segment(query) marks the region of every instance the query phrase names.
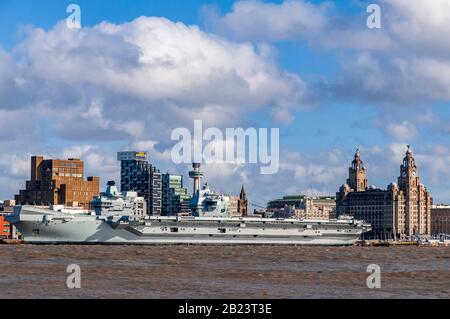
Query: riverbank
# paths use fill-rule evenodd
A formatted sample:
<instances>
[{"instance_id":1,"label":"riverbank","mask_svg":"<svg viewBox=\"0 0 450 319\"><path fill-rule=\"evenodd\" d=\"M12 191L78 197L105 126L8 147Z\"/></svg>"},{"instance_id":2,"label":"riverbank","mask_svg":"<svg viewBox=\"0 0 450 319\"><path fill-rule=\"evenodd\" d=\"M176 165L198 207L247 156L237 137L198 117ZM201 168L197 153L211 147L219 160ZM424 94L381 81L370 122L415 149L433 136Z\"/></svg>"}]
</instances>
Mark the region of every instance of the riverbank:
<instances>
[{"instance_id":1,"label":"riverbank","mask_svg":"<svg viewBox=\"0 0 450 319\"><path fill-rule=\"evenodd\" d=\"M0 239L0 245L19 245L24 244L24 241L23 240L9 239Z\"/></svg>"},{"instance_id":2,"label":"riverbank","mask_svg":"<svg viewBox=\"0 0 450 319\"><path fill-rule=\"evenodd\" d=\"M391 240L387 241L383 240L366 240L362 241L358 241L355 246L368 247L379 247L402 246L410 246L433 247L450 247L450 241L441 242L437 241L422 242L414 241L395 241Z\"/></svg>"}]
</instances>

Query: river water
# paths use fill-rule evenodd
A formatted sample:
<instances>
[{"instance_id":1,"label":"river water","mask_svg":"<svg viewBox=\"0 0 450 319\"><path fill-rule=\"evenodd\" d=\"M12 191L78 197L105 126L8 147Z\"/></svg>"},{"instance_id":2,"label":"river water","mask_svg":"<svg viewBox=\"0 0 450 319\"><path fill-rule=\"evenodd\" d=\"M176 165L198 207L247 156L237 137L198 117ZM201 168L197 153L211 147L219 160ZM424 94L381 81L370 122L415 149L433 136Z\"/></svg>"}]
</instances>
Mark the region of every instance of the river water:
<instances>
[{"instance_id":1,"label":"river water","mask_svg":"<svg viewBox=\"0 0 450 319\"><path fill-rule=\"evenodd\" d=\"M64 246L0 245L0 298L187 298L231 298L235 299L260 298L287 298L291 299L306 298L450 298L450 248L410 247L291 247L269 246ZM81 289L68 289L66 284L67 276L67 265L78 264L81 270ZM381 289L371 289L367 288L367 267L372 264L378 264L381 270Z\"/></svg>"}]
</instances>

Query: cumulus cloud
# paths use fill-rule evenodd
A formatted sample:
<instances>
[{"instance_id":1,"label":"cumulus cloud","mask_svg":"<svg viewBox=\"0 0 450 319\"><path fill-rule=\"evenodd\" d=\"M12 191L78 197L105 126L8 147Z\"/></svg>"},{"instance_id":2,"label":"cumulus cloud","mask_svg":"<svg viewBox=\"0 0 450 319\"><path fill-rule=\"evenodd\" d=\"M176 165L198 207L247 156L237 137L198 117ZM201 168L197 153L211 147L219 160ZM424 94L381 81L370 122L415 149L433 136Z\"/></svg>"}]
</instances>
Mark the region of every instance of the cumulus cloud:
<instances>
[{"instance_id":1,"label":"cumulus cloud","mask_svg":"<svg viewBox=\"0 0 450 319\"><path fill-rule=\"evenodd\" d=\"M202 31L197 27L174 22L163 18L142 17L128 23L120 24L104 23L76 30L67 28L64 21L47 30L28 27L26 37L10 52L0 50L0 124L7 129L0 132L0 147L13 149L18 154L41 154L53 157L80 157L86 160L89 174L100 175L106 179L117 176L118 165L115 161L115 152L124 149L142 148L149 151L153 160L163 162L162 166L170 167L167 157L171 131L178 127L191 128L195 119L202 119L206 126L224 127L241 125L254 111L265 112L283 121L293 120L291 112L302 107L305 85L299 75L288 73L279 67L270 47L233 41ZM25 180L30 172L10 173L10 167L3 166L5 174L1 179L12 178ZM276 117L278 113L286 114L283 118ZM75 146L66 148L66 144Z\"/></svg>"},{"instance_id":2,"label":"cumulus cloud","mask_svg":"<svg viewBox=\"0 0 450 319\"><path fill-rule=\"evenodd\" d=\"M386 132L392 136L395 140L411 140L416 138L420 135L416 127L411 123L407 121L401 121L403 122L393 123L389 124L386 128Z\"/></svg>"},{"instance_id":3,"label":"cumulus cloud","mask_svg":"<svg viewBox=\"0 0 450 319\"><path fill-rule=\"evenodd\" d=\"M343 50L352 53L352 58L342 60L343 71L340 77L319 85L318 89L329 91L330 96L337 96L342 99L362 101L375 104L417 105L429 102L442 101L450 101L450 54L450 45L448 39L450 35L450 28L446 14L450 9L450 4L447 0L426 1L384 0L380 2L382 22L382 30L370 30L364 27L364 21L350 24L346 29L333 31L331 39L326 35L317 38L318 45L328 48Z\"/></svg>"},{"instance_id":4,"label":"cumulus cloud","mask_svg":"<svg viewBox=\"0 0 450 319\"><path fill-rule=\"evenodd\" d=\"M450 35L450 27L447 14L450 10L450 2L446 0L425 1L419 0L383 0L379 2L381 9L382 29L369 29L366 25L367 14L365 6L359 4L360 14L352 14L339 11L327 2L308 2L304 0L286 0L280 3L268 3L250 0L236 2L231 11L223 15L209 13L207 20L214 30L230 37L249 40L270 42L307 40L310 47L332 53L340 52L341 74L334 78L325 78L314 85L317 96L321 99L338 99L377 104L399 104L404 105L425 103L431 101L450 101L450 43L448 39Z\"/></svg>"},{"instance_id":5,"label":"cumulus cloud","mask_svg":"<svg viewBox=\"0 0 450 319\"><path fill-rule=\"evenodd\" d=\"M247 111L268 107L287 109L301 106L301 100L304 84L297 75L289 74L278 68L273 57L265 50L248 43L232 42L201 31L195 26L189 26L164 19L142 17L131 22L119 25L105 23L79 30L70 30L61 22L49 31L34 29L19 47L22 68L20 74L25 92L37 102L41 102L55 109L60 108L62 103L72 107L81 106L88 108L84 113L94 112L93 119L100 116L128 119L139 113L145 117L149 111L161 110L150 120L172 120L178 116L166 116L172 111L183 108L190 119L200 112L214 108L216 112L230 113L229 109L242 112L244 105ZM101 119L96 126L108 126ZM0 105L3 109L8 105Z\"/></svg>"},{"instance_id":6,"label":"cumulus cloud","mask_svg":"<svg viewBox=\"0 0 450 319\"><path fill-rule=\"evenodd\" d=\"M331 4L324 4L316 5L304 0L287 0L279 4L270 3L254 0L244 0L235 2L231 11L222 16L217 11L214 7L209 6L204 8L204 13L207 21L212 27L217 32L239 39L262 41L277 41L302 38L308 39L319 34L324 30L328 23L328 17L326 13Z\"/></svg>"}]
</instances>

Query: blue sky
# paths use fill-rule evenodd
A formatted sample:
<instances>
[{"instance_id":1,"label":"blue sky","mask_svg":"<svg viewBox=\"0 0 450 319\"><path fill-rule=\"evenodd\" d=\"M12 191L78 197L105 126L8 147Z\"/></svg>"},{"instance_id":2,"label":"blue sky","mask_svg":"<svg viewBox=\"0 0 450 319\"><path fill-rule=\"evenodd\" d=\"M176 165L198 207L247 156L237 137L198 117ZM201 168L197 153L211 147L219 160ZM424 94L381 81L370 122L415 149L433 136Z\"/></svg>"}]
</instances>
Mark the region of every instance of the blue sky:
<instances>
[{"instance_id":1,"label":"blue sky","mask_svg":"<svg viewBox=\"0 0 450 319\"><path fill-rule=\"evenodd\" d=\"M102 182L118 176L114 153L122 149L143 148L149 152L153 162L164 170L186 172L189 167L177 167L167 160L171 129L188 124L187 118L196 117L218 127L280 127L282 168L279 174L269 177L259 175L254 167L206 167L208 176L217 189L227 193L238 192L240 184L245 183L258 204L289 193L333 194L346 179L347 169L356 148L360 148L368 170L369 182L383 188L397 178L402 157L408 143L413 145L423 182L438 202L450 202L450 124L450 62L449 27L441 15L450 5L444 0L407 2L403 0L379 1L382 11L383 29L371 30L366 27L366 1L314 1L296 0L274 1L122 1L0 0L0 72L0 83L6 83L0 91L0 124L3 128L1 146L9 151L0 162L1 181L0 198L10 198L28 177L29 155L37 153L52 156L81 156L86 160L88 173L102 176ZM150 60L169 56L178 50L173 57L185 80L172 88L155 78L143 93L140 72L151 77L161 69L142 67L135 55L144 52ZM82 29L78 32L91 41L78 42L76 33L64 33L65 9L71 2L81 6ZM253 92L230 93L239 88L236 79L252 84L257 74L265 74L266 83ZM203 65L185 69L182 53L202 51L206 57ZM24 118L25 131L8 128L12 121ZM110 78L122 72L128 80L119 85ZM223 66L222 77L202 82ZM81 63L100 56L105 65ZM104 21L119 31L111 35L106 27L98 25ZM221 49L226 53L221 61L217 56ZM120 89L128 81L129 91ZM137 72L126 74L127 66ZM49 62L63 60L60 66ZM185 90L185 101L179 90ZM421 15L429 15L428 23ZM11 168L10 159L17 164ZM76 69L70 66L79 63Z\"/></svg>"}]
</instances>

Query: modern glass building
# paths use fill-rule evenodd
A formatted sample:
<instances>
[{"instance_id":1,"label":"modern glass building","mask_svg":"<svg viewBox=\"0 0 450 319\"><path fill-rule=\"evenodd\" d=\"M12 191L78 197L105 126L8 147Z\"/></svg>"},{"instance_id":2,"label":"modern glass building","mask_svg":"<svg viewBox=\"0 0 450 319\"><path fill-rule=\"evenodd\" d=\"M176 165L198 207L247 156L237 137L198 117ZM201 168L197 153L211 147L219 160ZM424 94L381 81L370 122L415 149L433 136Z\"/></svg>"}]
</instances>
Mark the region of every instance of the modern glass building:
<instances>
[{"instance_id":1,"label":"modern glass building","mask_svg":"<svg viewBox=\"0 0 450 319\"><path fill-rule=\"evenodd\" d=\"M188 194L188 190L183 187L183 176L179 175L166 173L162 175L162 215L167 216L171 216L176 215L181 213L186 214L190 214L189 203L191 198Z\"/></svg>"},{"instance_id":2,"label":"modern glass building","mask_svg":"<svg viewBox=\"0 0 450 319\"><path fill-rule=\"evenodd\" d=\"M162 175L160 171L147 160L147 152L118 152L118 159L121 163L121 192L134 191L138 193L138 196L146 198L148 215L158 216L162 214Z\"/></svg>"}]
</instances>

